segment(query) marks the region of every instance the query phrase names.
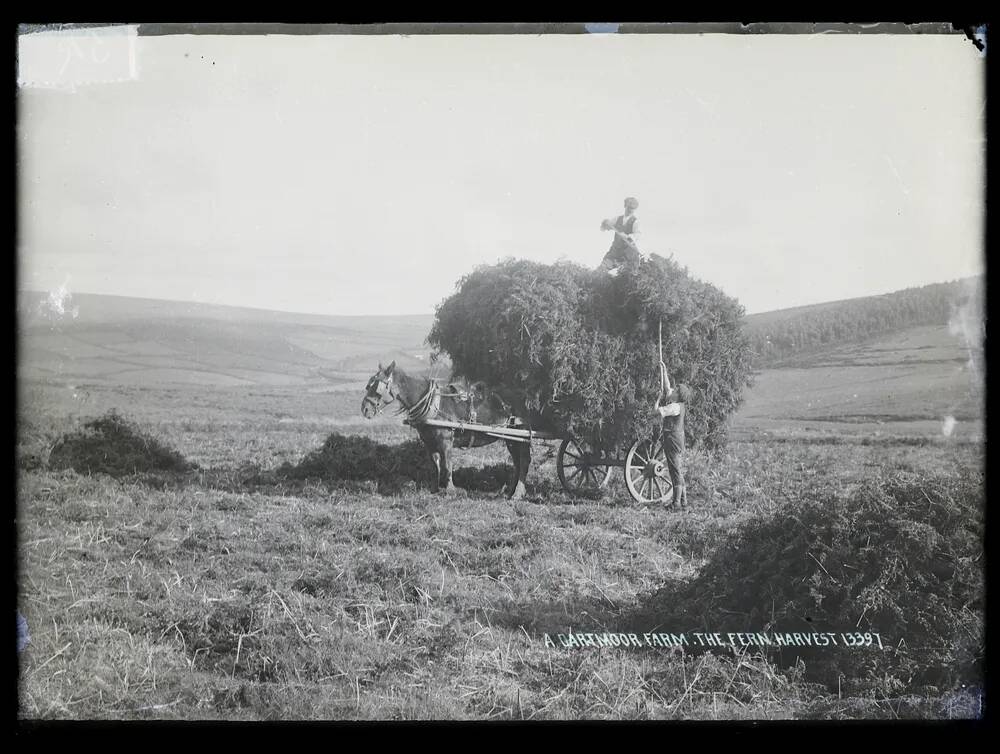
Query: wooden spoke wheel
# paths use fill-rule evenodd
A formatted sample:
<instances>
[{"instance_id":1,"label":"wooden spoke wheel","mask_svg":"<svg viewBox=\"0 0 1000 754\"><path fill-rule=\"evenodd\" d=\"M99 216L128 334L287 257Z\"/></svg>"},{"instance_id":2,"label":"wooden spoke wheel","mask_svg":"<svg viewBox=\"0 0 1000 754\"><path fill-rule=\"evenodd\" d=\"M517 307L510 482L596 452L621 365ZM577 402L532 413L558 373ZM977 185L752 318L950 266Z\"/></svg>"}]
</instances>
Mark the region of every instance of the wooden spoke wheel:
<instances>
[{"instance_id":1,"label":"wooden spoke wheel","mask_svg":"<svg viewBox=\"0 0 1000 754\"><path fill-rule=\"evenodd\" d=\"M560 445L557 456L557 471L562 486L568 492L594 491L604 488L611 476L613 467L608 465L604 454L585 441L567 438Z\"/></svg>"},{"instance_id":2,"label":"wooden spoke wheel","mask_svg":"<svg viewBox=\"0 0 1000 754\"><path fill-rule=\"evenodd\" d=\"M636 442L627 455L624 469L626 485L634 501L644 504L662 502L668 502L672 500L673 487L664 452L660 442L649 439Z\"/></svg>"}]
</instances>

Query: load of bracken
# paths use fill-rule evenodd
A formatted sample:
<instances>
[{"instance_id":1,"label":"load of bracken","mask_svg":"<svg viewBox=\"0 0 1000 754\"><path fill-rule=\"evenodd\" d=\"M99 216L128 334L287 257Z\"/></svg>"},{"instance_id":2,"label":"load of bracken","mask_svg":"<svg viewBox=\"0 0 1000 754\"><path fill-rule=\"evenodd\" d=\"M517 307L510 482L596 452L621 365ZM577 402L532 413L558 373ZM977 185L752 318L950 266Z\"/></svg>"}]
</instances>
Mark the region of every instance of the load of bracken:
<instances>
[{"instance_id":1,"label":"load of bracken","mask_svg":"<svg viewBox=\"0 0 1000 754\"><path fill-rule=\"evenodd\" d=\"M486 383L528 416L534 427L590 440L604 447L624 446L648 434L654 423L652 409L661 388L658 369L661 349L673 384L684 383L692 389L686 420L687 443L712 447L724 443L726 420L741 403L744 389L751 384L751 350L742 326L743 306L717 288L693 277L672 259L653 255L646 260L623 266L615 277L565 261L550 265L523 260L506 260L496 265L480 267L457 282L456 291L439 305L428 343L450 359L455 375Z\"/></svg>"}]
</instances>

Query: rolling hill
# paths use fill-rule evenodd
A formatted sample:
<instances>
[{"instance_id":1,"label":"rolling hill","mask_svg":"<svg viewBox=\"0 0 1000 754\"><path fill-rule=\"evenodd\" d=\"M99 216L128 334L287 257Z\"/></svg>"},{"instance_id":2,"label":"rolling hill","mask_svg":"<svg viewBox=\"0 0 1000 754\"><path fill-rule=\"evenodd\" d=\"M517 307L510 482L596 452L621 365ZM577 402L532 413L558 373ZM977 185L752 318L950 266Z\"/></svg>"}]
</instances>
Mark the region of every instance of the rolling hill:
<instances>
[{"instance_id":1,"label":"rolling hill","mask_svg":"<svg viewBox=\"0 0 1000 754\"><path fill-rule=\"evenodd\" d=\"M862 343L847 344L800 356L793 363L760 371L742 406L732 421L733 435L745 438L765 436L803 437L856 436L878 437L903 436L974 438L983 431L984 401L983 374L980 370L981 356L969 348L963 336L946 326L909 327Z\"/></svg>"},{"instance_id":2,"label":"rolling hill","mask_svg":"<svg viewBox=\"0 0 1000 754\"><path fill-rule=\"evenodd\" d=\"M429 351L423 342L432 322L431 316L347 317L300 314L192 303L85 294L59 298L27 291L19 299L19 377L44 381L90 381L126 385L175 385L236 387L255 385L278 385L328 388L330 384L354 385L371 374L379 361L395 360L406 369L420 373L428 368Z\"/></svg>"},{"instance_id":3,"label":"rolling hill","mask_svg":"<svg viewBox=\"0 0 1000 754\"><path fill-rule=\"evenodd\" d=\"M114 407L167 421L189 412L205 421L281 423L307 421L367 426L357 415L361 388L378 363L393 359L410 373L428 373L430 352L424 341L433 317L338 317L88 294L60 298L38 293L22 293L19 300L18 378L48 410L94 413ZM761 368L732 424L733 435L744 437L773 436L979 436L983 422L981 313L969 298L947 321L899 327L879 335L799 349ZM849 301L750 316L746 322L753 332L810 321L860 306ZM378 419L386 432L399 423L386 415ZM442 363L433 373L446 376L448 366Z\"/></svg>"},{"instance_id":4,"label":"rolling hill","mask_svg":"<svg viewBox=\"0 0 1000 754\"><path fill-rule=\"evenodd\" d=\"M742 436L776 435L792 437L855 436L938 436L976 438L982 435L984 410L984 279L974 277L879 295L749 315L744 324L753 346L758 373L755 385L732 423L735 433Z\"/></svg>"},{"instance_id":5,"label":"rolling hill","mask_svg":"<svg viewBox=\"0 0 1000 754\"><path fill-rule=\"evenodd\" d=\"M966 329L966 336L971 340L981 340L984 332L982 315L984 282L980 276L906 289L885 294L823 303L749 315L745 320L745 330L750 338L758 368L791 364L800 356L916 327L951 325Z\"/></svg>"}]
</instances>

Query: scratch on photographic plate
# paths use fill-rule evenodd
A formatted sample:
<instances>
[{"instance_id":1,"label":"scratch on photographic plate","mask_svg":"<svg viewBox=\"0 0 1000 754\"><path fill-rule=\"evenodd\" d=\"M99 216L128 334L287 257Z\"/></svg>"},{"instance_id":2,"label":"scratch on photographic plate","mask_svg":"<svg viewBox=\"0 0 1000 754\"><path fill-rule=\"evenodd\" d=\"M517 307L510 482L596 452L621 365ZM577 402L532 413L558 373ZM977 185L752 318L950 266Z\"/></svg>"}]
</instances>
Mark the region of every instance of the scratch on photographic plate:
<instances>
[{"instance_id":1,"label":"scratch on photographic plate","mask_svg":"<svg viewBox=\"0 0 1000 754\"><path fill-rule=\"evenodd\" d=\"M895 165L888 154L883 155L900 185L900 188L903 194L907 196L909 195L909 191Z\"/></svg>"},{"instance_id":2,"label":"scratch on photographic plate","mask_svg":"<svg viewBox=\"0 0 1000 754\"><path fill-rule=\"evenodd\" d=\"M588 33L597 34L617 33L619 29L619 23L585 23L585 28Z\"/></svg>"},{"instance_id":3,"label":"scratch on photographic plate","mask_svg":"<svg viewBox=\"0 0 1000 754\"><path fill-rule=\"evenodd\" d=\"M979 51L980 58L986 58L987 46L986 25L982 24L967 32L967 34Z\"/></svg>"},{"instance_id":4,"label":"scratch on photographic plate","mask_svg":"<svg viewBox=\"0 0 1000 754\"><path fill-rule=\"evenodd\" d=\"M16 615L17 635L17 654L20 654L28 645L31 641L28 625L26 620L18 610Z\"/></svg>"},{"instance_id":5,"label":"scratch on photographic plate","mask_svg":"<svg viewBox=\"0 0 1000 754\"><path fill-rule=\"evenodd\" d=\"M970 380L973 391L980 388L983 375L981 374L985 334L985 323L983 293L979 279L968 279L963 283L964 293L962 301L954 306L948 324L948 330L951 335L961 338L969 358L965 366L971 374ZM942 432L946 438L951 436L957 424L956 418L950 414L943 418Z\"/></svg>"},{"instance_id":6,"label":"scratch on photographic plate","mask_svg":"<svg viewBox=\"0 0 1000 754\"><path fill-rule=\"evenodd\" d=\"M80 86L138 80L136 45L138 27L134 25L46 28L18 33L18 87L23 88L42 88L74 91Z\"/></svg>"},{"instance_id":7,"label":"scratch on photographic plate","mask_svg":"<svg viewBox=\"0 0 1000 754\"><path fill-rule=\"evenodd\" d=\"M944 417L942 428L942 432L945 437L951 437L957 422L954 416L949 415Z\"/></svg>"},{"instance_id":8,"label":"scratch on photographic plate","mask_svg":"<svg viewBox=\"0 0 1000 754\"><path fill-rule=\"evenodd\" d=\"M69 290L67 281L60 285L58 289L48 292L48 296L39 302L39 313L51 319L61 319L65 317L76 319L79 315L79 307L73 304L72 295Z\"/></svg>"},{"instance_id":9,"label":"scratch on photographic plate","mask_svg":"<svg viewBox=\"0 0 1000 754\"><path fill-rule=\"evenodd\" d=\"M980 358L984 347L985 331L985 325L981 284L977 279L969 279L964 282L964 297L962 302L954 307L948 323L949 333L962 339L969 357L967 365L977 380L980 376Z\"/></svg>"}]
</instances>

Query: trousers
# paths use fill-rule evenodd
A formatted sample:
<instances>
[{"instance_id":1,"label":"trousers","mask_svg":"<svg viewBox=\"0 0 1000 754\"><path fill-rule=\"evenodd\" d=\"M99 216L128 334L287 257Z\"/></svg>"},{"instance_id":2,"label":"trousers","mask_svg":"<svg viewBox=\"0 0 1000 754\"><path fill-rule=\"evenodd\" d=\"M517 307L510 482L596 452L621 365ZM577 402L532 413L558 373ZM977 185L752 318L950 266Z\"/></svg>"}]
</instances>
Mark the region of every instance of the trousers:
<instances>
[{"instance_id":1,"label":"trousers","mask_svg":"<svg viewBox=\"0 0 1000 754\"><path fill-rule=\"evenodd\" d=\"M663 438L663 448L673 489L672 504L682 507L687 506L686 489L684 477L683 447L676 443L668 432Z\"/></svg>"}]
</instances>

